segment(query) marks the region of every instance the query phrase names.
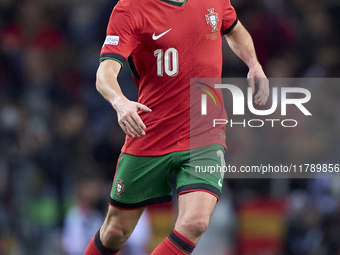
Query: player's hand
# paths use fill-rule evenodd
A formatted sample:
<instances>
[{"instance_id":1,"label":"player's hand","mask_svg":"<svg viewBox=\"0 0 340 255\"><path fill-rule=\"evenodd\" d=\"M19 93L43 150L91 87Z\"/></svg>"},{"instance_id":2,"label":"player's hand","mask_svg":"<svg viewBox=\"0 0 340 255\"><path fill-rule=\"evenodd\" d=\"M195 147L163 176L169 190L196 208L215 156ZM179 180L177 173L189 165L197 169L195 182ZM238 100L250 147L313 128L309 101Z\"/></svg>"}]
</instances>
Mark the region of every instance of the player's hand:
<instances>
[{"instance_id":1,"label":"player's hand","mask_svg":"<svg viewBox=\"0 0 340 255\"><path fill-rule=\"evenodd\" d=\"M118 117L118 122L120 126L125 133L127 135L131 138L144 136L146 127L145 125L138 114L137 111L141 110L145 112L151 112L151 109L144 105L137 102L134 102L127 99L125 99L115 105L115 107Z\"/></svg>"},{"instance_id":2,"label":"player's hand","mask_svg":"<svg viewBox=\"0 0 340 255\"><path fill-rule=\"evenodd\" d=\"M249 70L247 78L249 86L249 87L253 88L252 89L254 95L255 89L255 84L258 84L259 88L257 93L254 98L255 99L255 103L259 105L263 105L267 102L269 95L269 82L260 64L259 64Z\"/></svg>"}]
</instances>

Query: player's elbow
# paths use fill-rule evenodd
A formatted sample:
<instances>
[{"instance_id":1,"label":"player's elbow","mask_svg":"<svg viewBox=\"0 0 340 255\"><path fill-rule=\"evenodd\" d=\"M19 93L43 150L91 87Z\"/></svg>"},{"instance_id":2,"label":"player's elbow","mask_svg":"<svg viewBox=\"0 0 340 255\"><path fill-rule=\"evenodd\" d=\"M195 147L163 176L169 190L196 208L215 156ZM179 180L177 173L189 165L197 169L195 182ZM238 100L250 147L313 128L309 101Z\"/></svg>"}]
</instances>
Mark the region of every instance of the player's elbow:
<instances>
[{"instance_id":1,"label":"player's elbow","mask_svg":"<svg viewBox=\"0 0 340 255\"><path fill-rule=\"evenodd\" d=\"M102 90L102 82L103 84L102 79L103 79L99 69L99 67L96 74L96 79L95 86L96 84L96 89L100 94Z\"/></svg>"},{"instance_id":2,"label":"player's elbow","mask_svg":"<svg viewBox=\"0 0 340 255\"><path fill-rule=\"evenodd\" d=\"M98 92L102 94L103 90L104 92L106 88L111 86L115 83L117 83L117 80L118 74L121 68L121 64L119 62L112 60L106 60L101 62L98 68L96 75L96 88Z\"/></svg>"},{"instance_id":3,"label":"player's elbow","mask_svg":"<svg viewBox=\"0 0 340 255\"><path fill-rule=\"evenodd\" d=\"M105 90L105 84L111 79L109 78L110 72L109 74L106 67L101 63L97 71L96 76L96 88L99 93L103 95L103 93Z\"/></svg>"}]
</instances>

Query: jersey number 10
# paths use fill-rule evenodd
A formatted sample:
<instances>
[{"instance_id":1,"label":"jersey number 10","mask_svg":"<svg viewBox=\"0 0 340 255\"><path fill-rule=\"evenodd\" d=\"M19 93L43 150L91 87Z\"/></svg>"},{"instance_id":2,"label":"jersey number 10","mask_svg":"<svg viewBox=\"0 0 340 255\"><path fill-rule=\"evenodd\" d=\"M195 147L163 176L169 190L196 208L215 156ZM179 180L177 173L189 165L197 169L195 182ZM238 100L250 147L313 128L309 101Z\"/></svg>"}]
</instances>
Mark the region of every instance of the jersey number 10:
<instances>
[{"instance_id":1,"label":"jersey number 10","mask_svg":"<svg viewBox=\"0 0 340 255\"><path fill-rule=\"evenodd\" d=\"M172 77L177 75L179 69L178 64L178 51L174 48L170 48L166 50L164 54L162 49L158 49L154 51L154 56L157 57L157 75L161 77L163 76L163 64L164 66L164 70L167 75Z\"/></svg>"}]
</instances>

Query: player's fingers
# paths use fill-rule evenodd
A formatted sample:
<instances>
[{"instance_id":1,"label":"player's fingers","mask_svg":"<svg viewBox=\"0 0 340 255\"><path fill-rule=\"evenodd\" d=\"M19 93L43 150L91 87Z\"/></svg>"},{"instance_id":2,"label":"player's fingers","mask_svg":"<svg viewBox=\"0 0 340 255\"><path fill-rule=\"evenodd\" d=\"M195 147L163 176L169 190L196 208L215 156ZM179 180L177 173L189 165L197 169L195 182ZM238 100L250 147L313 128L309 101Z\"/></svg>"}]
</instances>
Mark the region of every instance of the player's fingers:
<instances>
[{"instance_id":1,"label":"player's fingers","mask_svg":"<svg viewBox=\"0 0 340 255\"><path fill-rule=\"evenodd\" d=\"M260 88L259 89L257 93L254 98L256 104L258 104L262 103L262 102L264 98L264 90Z\"/></svg>"},{"instance_id":2,"label":"player's fingers","mask_svg":"<svg viewBox=\"0 0 340 255\"><path fill-rule=\"evenodd\" d=\"M135 127L136 125L131 117L131 115L125 115L119 119L119 123L121 126L123 130L127 135L131 134L134 135L130 138L133 138L133 136L139 137L140 136L137 131Z\"/></svg>"},{"instance_id":3,"label":"player's fingers","mask_svg":"<svg viewBox=\"0 0 340 255\"><path fill-rule=\"evenodd\" d=\"M261 105L265 104L268 98L267 93L265 91L261 91L260 93L260 89L255 98L255 103L259 105Z\"/></svg>"},{"instance_id":4,"label":"player's fingers","mask_svg":"<svg viewBox=\"0 0 340 255\"><path fill-rule=\"evenodd\" d=\"M255 90L255 78L249 77L247 79L249 87L253 88L252 89L252 94L254 94Z\"/></svg>"},{"instance_id":5,"label":"player's fingers","mask_svg":"<svg viewBox=\"0 0 340 255\"><path fill-rule=\"evenodd\" d=\"M139 134L141 135L145 135L145 131L144 131L146 128L145 124L143 122L138 114L131 116L132 120L133 120Z\"/></svg>"},{"instance_id":6,"label":"player's fingers","mask_svg":"<svg viewBox=\"0 0 340 255\"><path fill-rule=\"evenodd\" d=\"M132 134L128 128L126 128L126 132L125 132L130 138L134 138L133 134Z\"/></svg>"},{"instance_id":7,"label":"player's fingers","mask_svg":"<svg viewBox=\"0 0 340 255\"><path fill-rule=\"evenodd\" d=\"M262 78L258 79L259 88L258 92L255 97L255 103L262 105L266 103L268 99L269 95L269 82L267 78Z\"/></svg>"},{"instance_id":8,"label":"player's fingers","mask_svg":"<svg viewBox=\"0 0 340 255\"><path fill-rule=\"evenodd\" d=\"M121 127L125 134L129 136L130 138L134 138L134 137L130 131L127 127L123 122L119 122L120 127Z\"/></svg>"},{"instance_id":9,"label":"player's fingers","mask_svg":"<svg viewBox=\"0 0 340 255\"><path fill-rule=\"evenodd\" d=\"M138 103L137 102L137 106L138 110L141 110L145 112L151 112L152 110L146 106L142 104Z\"/></svg>"},{"instance_id":10,"label":"player's fingers","mask_svg":"<svg viewBox=\"0 0 340 255\"><path fill-rule=\"evenodd\" d=\"M142 135L142 131L145 132L140 128L139 128L137 124L135 122L132 117L130 118L129 118L123 121L124 124L127 128L134 136L139 137Z\"/></svg>"}]
</instances>

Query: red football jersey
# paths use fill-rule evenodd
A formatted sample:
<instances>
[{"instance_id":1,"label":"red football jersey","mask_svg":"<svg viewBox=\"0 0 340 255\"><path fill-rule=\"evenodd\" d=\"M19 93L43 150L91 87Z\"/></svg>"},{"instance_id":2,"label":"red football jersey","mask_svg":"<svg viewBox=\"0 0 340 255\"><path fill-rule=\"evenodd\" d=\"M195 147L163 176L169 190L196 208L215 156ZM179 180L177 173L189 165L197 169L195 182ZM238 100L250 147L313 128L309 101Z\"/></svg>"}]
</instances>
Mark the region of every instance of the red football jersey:
<instances>
[{"instance_id":1,"label":"red football jersey","mask_svg":"<svg viewBox=\"0 0 340 255\"><path fill-rule=\"evenodd\" d=\"M145 137L131 139L127 136L122 152L134 155L147 156L156 156L178 151L187 150L215 143L225 145L225 126L213 127L212 118L227 119L226 113L223 106L217 111L208 105L209 110L206 116L193 112L191 108L194 103L200 109L200 95L205 93L202 89L190 90L190 83L190 78L220 78L222 73L222 36L232 30L237 22L237 17L234 9L228 0L189 0L184 3L176 2L169 0L120 0L113 10L108 24L107 35L101 53L101 59L113 58L119 61L128 60L135 81L139 91L138 102L147 106L152 109L151 113L138 112L147 128ZM198 122L189 120L199 114ZM193 90L197 98L193 101ZM219 97L223 99L221 91L219 91ZM201 84L191 84L197 87ZM213 109L215 114L209 114ZM205 124L203 129L202 120ZM208 86L213 87L213 83Z\"/></svg>"}]
</instances>

